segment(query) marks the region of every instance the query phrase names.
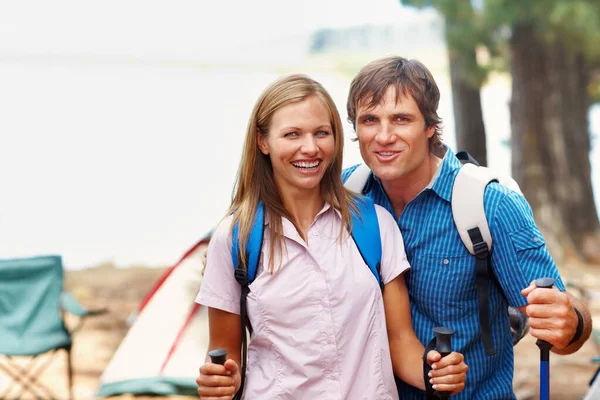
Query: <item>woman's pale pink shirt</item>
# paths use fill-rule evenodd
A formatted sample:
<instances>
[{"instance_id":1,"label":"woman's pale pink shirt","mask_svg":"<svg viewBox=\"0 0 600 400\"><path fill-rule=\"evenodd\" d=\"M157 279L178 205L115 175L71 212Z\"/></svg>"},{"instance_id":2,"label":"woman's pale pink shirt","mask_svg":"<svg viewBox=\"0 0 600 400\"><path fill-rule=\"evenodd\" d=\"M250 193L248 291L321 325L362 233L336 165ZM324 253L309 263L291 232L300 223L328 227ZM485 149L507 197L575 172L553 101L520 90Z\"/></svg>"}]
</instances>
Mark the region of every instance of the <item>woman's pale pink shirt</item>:
<instances>
[{"instance_id":1,"label":"woman's pale pink shirt","mask_svg":"<svg viewBox=\"0 0 600 400\"><path fill-rule=\"evenodd\" d=\"M381 291L374 277L364 262L352 238L345 233L342 245L339 241L341 218L338 211L326 205L320 212L309 229L307 244L299 235L289 220L283 218L285 264L275 273L269 273L269 225L265 226L261 260L256 279L250 286L247 305L249 318L254 331L249 344L248 368L244 398L249 400L264 399L374 400L397 399L398 395L393 375ZM226 218L215 231L208 249L206 272L196 302L239 315L240 288L234 277L230 249L231 239L229 235L231 218ZM388 283L409 268L400 231L392 216L383 208L376 206L382 241L381 275L384 283Z\"/></svg>"}]
</instances>

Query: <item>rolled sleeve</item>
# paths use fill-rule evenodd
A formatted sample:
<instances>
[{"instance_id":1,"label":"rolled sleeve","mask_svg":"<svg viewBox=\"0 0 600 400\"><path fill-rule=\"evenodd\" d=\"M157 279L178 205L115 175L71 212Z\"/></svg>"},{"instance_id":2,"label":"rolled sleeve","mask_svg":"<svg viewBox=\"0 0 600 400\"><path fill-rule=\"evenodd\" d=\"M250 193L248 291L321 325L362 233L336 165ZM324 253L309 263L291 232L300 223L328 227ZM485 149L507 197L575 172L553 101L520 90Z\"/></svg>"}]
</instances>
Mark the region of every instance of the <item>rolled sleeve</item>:
<instances>
[{"instance_id":1,"label":"rolled sleeve","mask_svg":"<svg viewBox=\"0 0 600 400\"><path fill-rule=\"evenodd\" d=\"M399 228L393 216L384 208L376 205L376 209L380 231L382 246L381 275L382 281L384 285L388 283L410 268L405 251L404 242Z\"/></svg>"},{"instance_id":2,"label":"rolled sleeve","mask_svg":"<svg viewBox=\"0 0 600 400\"><path fill-rule=\"evenodd\" d=\"M241 289L234 276L233 264L231 254L231 239L229 235L230 226L232 219L231 217L223 220L215 230L209 244L208 249L205 273L203 277L201 287L195 301L205 306L218 309L232 313L240 314L240 303Z\"/></svg>"},{"instance_id":3,"label":"rolled sleeve","mask_svg":"<svg viewBox=\"0 0 600 400\"><path fill-rule=\"evenodd\" d=\"M556 287L560 290L565 290L564 286L555 263L548 250L544 239L535 222L531 208L523 196L515 192L510 192L500 200L490 226L492 238L492 266L495 275L510 305L514 307L519 307L527 304L526 298L521 294L521 290L527 287L532 280L544 277L554 278Z\"/></svg>"}]
</instances>

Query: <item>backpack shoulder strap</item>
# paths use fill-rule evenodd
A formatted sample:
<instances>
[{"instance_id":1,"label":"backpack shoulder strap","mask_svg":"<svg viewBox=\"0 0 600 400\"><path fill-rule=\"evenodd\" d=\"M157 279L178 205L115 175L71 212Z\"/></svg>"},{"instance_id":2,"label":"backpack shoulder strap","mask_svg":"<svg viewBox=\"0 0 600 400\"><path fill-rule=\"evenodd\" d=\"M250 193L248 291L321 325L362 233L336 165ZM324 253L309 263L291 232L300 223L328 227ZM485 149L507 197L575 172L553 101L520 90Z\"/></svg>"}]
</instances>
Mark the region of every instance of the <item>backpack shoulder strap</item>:
<instances>
[{"instance_id":1,"label":"backpack shoulder strap","mask_svg":"<svg viewBox=\"0 0 600 400\"><path fill-rule=\"evenodd\" d=\"M496 353L491 340L489 309L489 281L494 275L491 265L491 259L492 239L484 208L484 196L487 185L493 181L499 182L505 186L520 193L519 185L511 178L496 175L489 169L481 166L466 152L458 157L464 165L460 169L453 186L451 206L454 221L462 241L470 253L475 256L476 287L477 291L479 319L482 340L487 354L492 356ZM520 331L512 334L514 343L515 336L522 336Z\"/></svg>"},{"instance_id":2,"label":"backpack shoulder strap","mask_svg":"<svg viewBox=\"0 0 600 400\"><path fill-rule=\"evenodd\" d=\"M477 290L479 322L481 337L487 354L492 355L496 354L491 338L489 307L489 281L493 273L491 266L491 252L492 242L484 208L484 194L486 186L495 179L488 169L467 162L461 167L453 185L452 198L451 202L453 218L459 234L463 243L470 253L475 256L476 292Z\"/></svg>"},{"instance_id":3,"label":"backpack shoulder strap","mask_svg":"<svg viewBox=\"0 0 600 400\"><path fill-rule=\"evenodd\" d=\"M488 168L479 166L468 160L460 170L453 185L452 198L452 212L455 224L460 235L461 239L471 254L475 255L475 250L468 231L474 228L478 228L484 241L488 245L488 249L492 250L492 240L484 208L484 195L486 187L490 182L495 181L507 187L512 190L522 194L519 185L511 177L498 175Z\"/></svg>"},{"instance_id":4,"label":"backpack shoulder strap","mask_svg":"<svg viewBox=\"0 0 600 400\"><path fill-rule=\"evenodd\" d=\"M383 288L383 283L380 274L380 267L382 255L382 245L377 215L374 203L370 198L361 196L356 198L356 203L359 213L352 212L352 236L363 259L375 277L380 287Z\"/></svg>"},{"instance_id":5,"label":"backpack shoulder strap","mask_svg":"<svg viewBox=\"0 0 600 400\"><path fill-rule=\"evenodd\" d=\"M469 232L475 228L479 229L482 239L487 245L490 251L492 247L492 240L484 208L484 194L486 186L492 181L497 180L496 176L488 169L484 167L479 167L474 164L466 163L459 171L453 184L451 205L453 218L462 241L471 254L476 254Z\"/></svg>"},{"instance_id":6,"label":"backpack shoulder strap","mask_svg":"<svg viewBox=\"0 0 600 400\"><path fill-rule=\"evenodd\" d=\"M364 196L355 196L358 213L352 211L352 236L363 259L375 277L380 287L383 289L383 284L380 273L380 267L382 255L382 249L380 233L376 210L373 200ZM358 165L345 180L344 185L347 189L359 194L362 194L372 170L364 163Z\"/></svg>"},{"instance_id":7,"label":"backpack shoulder strap","mask_svg":"<svg viewBox=\"0 0 600 400\"><path fill-rule=\"evenodd\" d=\"M343 185L348 189L356 193L362 194L363 190L366 185L371 172L370 168L364 163L358 165L354 171L348 176Z\"/></svg>"},{"instance_id":8,"label":"backpack shoulder strap","mask_svg":"<svg viewBox=\"0 0 600 400\"><path fill-rule=\"evenodd\" d=\"M240 282L240 279L245 277L245 285L251 284L255 278L258 265L260 259L264 227L264 207L261 201L259 202L256 210L253 225L246 246L246 256L247 271L243 271L241 268L239 241L239 223L235 224L232 231L232 244L231 251L233 266L236 276L236 280L242 285L244 282ZM243 273L244 277L241 276Z\"/></svg>"},{"instance_id":9,"label":"backpack shoulder strap","mask_svg":"<svg viewBox=\"0 0 600 400\"><path fill-rule=\"evenodd\" d=\"M247 313L247 296L249 292L249 285L255 280L258 264L260 259L264 227L264 207L261 201L257 206L253 223L249 237L247 242L245 255L246 259L247 270L242 269L241 257L239 243L239 223L235 224L232 231L232 243L231 252L235 277L241 287L240 306L241 333L242 339L242 356L241 377L240 386L234 398L236 400L240 400L243 394L245 383L247 365L247 347L248 349L246 329L252 334L252 328L248 320Z\"/></svg>"}]
</instances>

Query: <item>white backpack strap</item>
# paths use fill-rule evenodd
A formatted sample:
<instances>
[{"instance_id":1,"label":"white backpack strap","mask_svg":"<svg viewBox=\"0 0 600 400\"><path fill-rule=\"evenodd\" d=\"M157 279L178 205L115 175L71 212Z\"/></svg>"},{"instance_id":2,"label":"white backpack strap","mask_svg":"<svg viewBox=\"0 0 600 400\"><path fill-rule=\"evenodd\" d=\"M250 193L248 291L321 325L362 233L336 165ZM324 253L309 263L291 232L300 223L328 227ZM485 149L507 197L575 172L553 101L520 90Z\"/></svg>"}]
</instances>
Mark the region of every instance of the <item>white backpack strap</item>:
<instances>
[{"instance_id":1,"label":"white backpack strap","mask_svg":"<svg viewBox=\"0 0 600 400\"><path fill-rule=\"evenodd\" d=\"M490 252L492 248L492 240L484 208L484 196L487 185L494 180L513 190L520 192L517 184L511 177L498 177L490 169L466 162L459 171L453 186L452 199L452 211L455 224L465 246L475 258L476 284L481 337L487 354L492 355L496 354L491 338L489 307L489 281L494 275L491 266Z\"/></svg>"},{"instance_id":2,"label":"white backpack strap","mask_svg":"<svg viewBox=\"0 0 600 400\"><path fill-rule=\"evenodd\" d=\"M499 183L520 194L523 195L518 184L512 177L504 176L498 176L497 179Z\"/></svg>"},{"instance_id":3,"label":"white backpack strap","mask_svg":"<svg viewBox=\"0 0 600 400\"><path fill-rule=\"evenodd\" d=\"M363 189L366 185L371 172L370 168L365 164L360 164L350 175L345 182L344 185L347 189L352 191L356 193L362 194Z\"/></svg>"},{"instance_id":4,"label":"white backpack strap","mask_svg":"<svg viewBox=\"0 0 600 400\"><path fill-rule=\"evenodd\" d=\"M468 231L474 228L479 228L482 238L488 244L488 249L492 249L492 240L484 209L484 195L485 189L489 182L497 180L496 176L487 168L477 166L473 164L464 164L460 170L454 182L451 202L454 221L462 241L471 254L475 255L475 251L471 240Z\"/></svg>"},{"instance_id":5,"label":"white backpack strap","mask_svg":"<svg viewBox=\"0 0 600 400\"><path fill-rule=\"evenodd\" d=\"M472 242L468 233L469 230L478 227L484 240L487 244L490 251L492 247L492 240L484 208L484 194L486 186L492 181L496 181L512 190L522 195L519 185L510 177L497 175L491 170L485 167L478 166L468 163L463 165L459 172L453 185L452 202L452 210L454 221L463 242L471 254L475 254Z\"/></svg>"},{"instance_id":6,"label":"white backpack strap","mask_svg":"<svg viewBox=\"0 0 600 400\"><path fill-rule=\"evenodd\" d=\"M452 211L455 224L465 246L471 254L475 256L475 271L480 331L483 344L487 354L492 355L496 354L491 337L491 326L489 310L489 281L491 276L490 253L492 246L492 240L484 210L484 197L485 189L489 182L496 179L489 169L470 164L466 164L459 170L453 186L452 199Z\"/></svg>"}]
</instances>

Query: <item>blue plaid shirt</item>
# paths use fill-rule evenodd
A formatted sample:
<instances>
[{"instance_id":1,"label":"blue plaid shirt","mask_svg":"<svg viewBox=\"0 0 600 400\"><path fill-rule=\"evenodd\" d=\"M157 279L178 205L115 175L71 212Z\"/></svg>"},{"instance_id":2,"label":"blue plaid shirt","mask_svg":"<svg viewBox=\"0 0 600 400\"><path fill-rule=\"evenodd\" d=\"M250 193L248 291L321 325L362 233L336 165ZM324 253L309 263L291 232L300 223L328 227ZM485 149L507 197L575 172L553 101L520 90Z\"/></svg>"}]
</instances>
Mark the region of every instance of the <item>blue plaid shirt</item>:
<instances>
[{"instance_id":1,"label":"blue plaid shirt","mask_svg":"<svg viewBox=\"0 0 600 400\"><path fill-rule=\"evenodd\" d=\"M519 292L533 280L542 277L554 277L558 290L565 290L554 262L537 227L530 207L524 197L497 183L490 183L485 191L484 206L493 241L492 258L493 270L501 289L493 281L489 283L489 300L492 342L497 354L487 357L480 334L476 285L475 259L464 246L453 221L451 206L452 185L462 164L449 149L431 183L411 201L406 206L400 217L397 216L379 180L371 173L363 193L388 210L396 219L403 236L406 252L411 268L405 276L410 298L413 327L418 338L425 346L433 337L433 327L446 326L455 330L452 340L453 350L462 353L469 368L465 389L452 399L516 399L512 387L514 359L507 309L508 304L515 307L526 305L526 298ZM424 392L398 380L400 399L423 400ZM343 181L347 179L356 166L343 170Z\"/></svg>"}]
</instances>

